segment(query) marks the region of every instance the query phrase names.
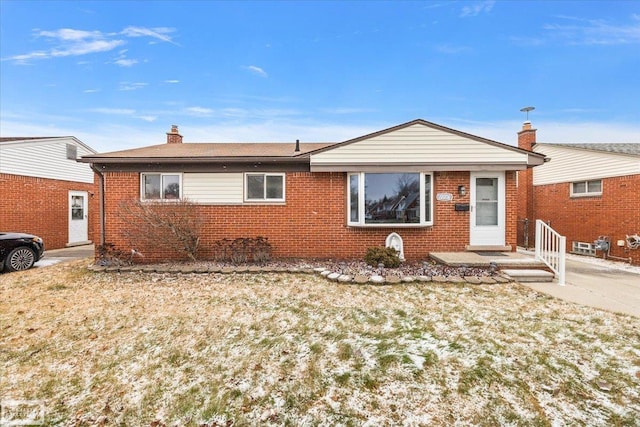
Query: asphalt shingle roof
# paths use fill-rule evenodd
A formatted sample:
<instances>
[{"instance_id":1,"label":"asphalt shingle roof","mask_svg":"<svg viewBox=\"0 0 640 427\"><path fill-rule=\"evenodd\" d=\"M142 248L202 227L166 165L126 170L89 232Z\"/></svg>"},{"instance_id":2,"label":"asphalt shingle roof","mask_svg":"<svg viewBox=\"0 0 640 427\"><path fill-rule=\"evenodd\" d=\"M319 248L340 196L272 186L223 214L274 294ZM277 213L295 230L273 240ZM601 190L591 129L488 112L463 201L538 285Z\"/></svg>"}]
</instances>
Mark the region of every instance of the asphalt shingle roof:
<instances>
[{"instance_id":1,"label":"asphalt shingle roof","mask_svg":"<svg viewBox=\"0 0 640 427\"><path fill-rule=\"evenodd\" d=\"M543 143L543 145L558 146L588 150L632 155L640 155L640 143L564 143Z\"/></svg>"}]
</instances>

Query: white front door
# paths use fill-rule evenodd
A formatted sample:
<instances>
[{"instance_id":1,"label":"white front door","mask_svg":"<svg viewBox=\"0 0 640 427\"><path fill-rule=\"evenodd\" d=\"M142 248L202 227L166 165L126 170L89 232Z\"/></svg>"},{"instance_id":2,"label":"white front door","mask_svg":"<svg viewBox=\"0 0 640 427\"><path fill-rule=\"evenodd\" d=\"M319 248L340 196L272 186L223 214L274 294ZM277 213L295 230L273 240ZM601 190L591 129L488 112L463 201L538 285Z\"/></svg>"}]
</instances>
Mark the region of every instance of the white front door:
<instances>
[{"instance_id":1,"label":"white front door","mask_svg":"<svg viewBox=\"0 0 640 427\"><path fill-rule=\"evenodd\" d=\"M68 242L69 245L88 242L88 193L80 191L69 191L69 219Z\"/></svg>"},{"instance_id":2,"label":"white front door","mask_svg":"<svg viewBox=\"0 0 640 427\"><path fill-rule=\"evenodd\" d=\"M471 172L471 187L470 244L472 246L504 246L505 242L505 175L503 171L498 172Z\"/></svg>"}]
</instances>

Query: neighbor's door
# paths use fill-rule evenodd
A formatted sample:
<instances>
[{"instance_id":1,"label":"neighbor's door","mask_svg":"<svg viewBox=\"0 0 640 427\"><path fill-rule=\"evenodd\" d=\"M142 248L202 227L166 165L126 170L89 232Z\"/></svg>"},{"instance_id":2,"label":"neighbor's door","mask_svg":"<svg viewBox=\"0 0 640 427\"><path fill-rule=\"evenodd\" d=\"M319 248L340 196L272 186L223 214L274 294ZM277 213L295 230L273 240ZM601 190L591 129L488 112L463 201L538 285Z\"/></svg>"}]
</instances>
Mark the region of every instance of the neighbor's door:
<instances>
[{"instance_id":1,"label":"neighbor's door","mask_svg":"<svg viewBox=\"0 0 640 427\"><path fill-rule=\"evenodd\" d=\"M88 193L80 191L69 191L69 219L68 242L69 245L88 242Z\"/></svg>"},{"instance_id":2,"label":"neighbor's door","mask_svg":"<svg viewBox=\"0 0 640 427\"><path fill-rule=\"evenodd\" d=\"M503 246L505 243L505 174L501 170L500 172L481 172L471 173L471 186L470 245L475 246Z\"/></svg>"}]
</instances>

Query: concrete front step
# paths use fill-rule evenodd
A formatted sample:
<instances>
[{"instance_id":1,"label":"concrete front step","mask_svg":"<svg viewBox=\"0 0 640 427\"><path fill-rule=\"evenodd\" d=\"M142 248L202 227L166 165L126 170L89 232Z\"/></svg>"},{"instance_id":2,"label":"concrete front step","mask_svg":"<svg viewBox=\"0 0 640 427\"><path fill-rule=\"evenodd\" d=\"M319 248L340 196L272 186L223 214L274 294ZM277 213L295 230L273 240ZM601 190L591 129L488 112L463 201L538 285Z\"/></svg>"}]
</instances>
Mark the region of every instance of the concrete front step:
<instances>
[{"instance_id":1,"label":"concrete front step","mask_svg":"<svg viewBox=\"0 0 640 427\"><path fill-rule=\"evenodd\" d=\"M537 269L506 269L500 271L518 282L551 282L554 278L554 274L548 271Z\"/></svg>"}]
</instances>

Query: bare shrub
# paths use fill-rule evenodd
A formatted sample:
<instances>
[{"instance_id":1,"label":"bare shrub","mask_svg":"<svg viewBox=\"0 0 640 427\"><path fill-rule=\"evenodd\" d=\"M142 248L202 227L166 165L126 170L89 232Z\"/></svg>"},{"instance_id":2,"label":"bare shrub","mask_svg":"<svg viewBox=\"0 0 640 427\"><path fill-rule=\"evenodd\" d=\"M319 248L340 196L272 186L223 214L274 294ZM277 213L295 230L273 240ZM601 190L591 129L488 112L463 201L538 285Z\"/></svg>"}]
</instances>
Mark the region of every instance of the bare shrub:
<instances>
[{"instance_id":1,"label":"bare shrub","mask_svg":"<svg viewBox=\"0 0 640 427\"><path fill-rule=\"evenodd\" d=\"M130 200L120 203L120 212L127 225L126 232L133 245L140 245L146 248L159 248L168 249L185 255L190 259L196 262L200 241L199 234L202 222L198 214L196 204L187 200L171 201L172 202Z\"/></svg>"},{"instance_id":2,"label":"bare shrub","mask_svg":"<svg viewBox=\"0 0 640 427\"><path fill-rule=\"evenodd\" d=\"M215 260L220 261L230 262L234 264L240 264L252 261L256 263L265 263L271 260L271 245L266 238L260 236L255 238L222 239L215 242L213 255Z\"/></svg>"}]
</instances>

